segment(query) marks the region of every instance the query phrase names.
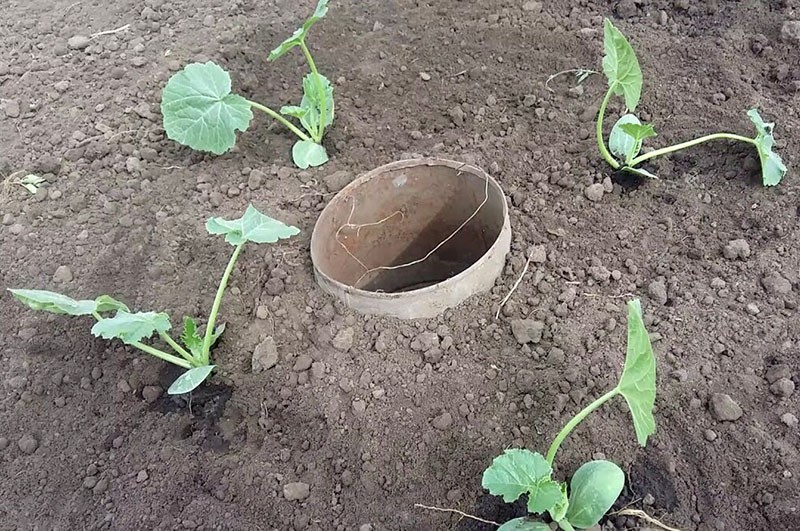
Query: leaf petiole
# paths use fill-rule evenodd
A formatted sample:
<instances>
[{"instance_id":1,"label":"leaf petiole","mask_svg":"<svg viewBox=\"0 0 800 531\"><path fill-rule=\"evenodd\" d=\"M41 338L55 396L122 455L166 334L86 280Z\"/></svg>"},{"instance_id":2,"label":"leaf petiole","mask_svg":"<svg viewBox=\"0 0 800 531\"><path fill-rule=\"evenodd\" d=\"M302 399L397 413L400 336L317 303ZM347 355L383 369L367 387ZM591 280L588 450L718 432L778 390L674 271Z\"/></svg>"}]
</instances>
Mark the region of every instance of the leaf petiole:
<instances>
[{"instance_id":1,"label":"leaf petiole","mask_svg":"<svg viewBox=\"0 0 800 531\"><path fill-rule=\"evenodd\" d=\"M572 418L562 429L555 438L548 451L546 457L547 462L552 465L556 454L560 446L573 429L590 414L612 398L620 394L619 386L617 386L592 402Z\"/></svg>"},{"instance_id":2,"label":"leaf petiole","mask_svg":"<svg viewBox=\"0 0 800 531\"><path fill-rule=\"evenodd\" d=\"M259 110L267 114L285 126L302 140L306 141L311 139L304 133L280 114L268 107L258 103L249 100L245 100L250 106Z\"/></svg>"},{"instance_id":3,"label":"leaf petiole","mask_svg":"<svg viewBox=\"0 0 800 531\"><path fill-rule=\"evenodd\" d=\"M132 342L130 345L144 352L163 360L186 369L192 369L192 364L188 361L173 355L167 353L161 350L139 342ZM98 321L103 320L103 317L95 310L91 315Z\"/></svg>"},{"instance_id":4,"label":"leaf petiole","mask_svg":"<svg viewBox=\"0 0 800 531\"><path fill-rule=\"evenodd\" d=\"M186 369L192 369L192 364L185 360L176 356L164 352L158 349L139 342L133 342L135 343L130 343L130 345L156 357L163 360Z\"/></svg>"},{"instance_id":5,"label":"leaf petiole","mask_svg":"<svg viewBox=\"0 0 800 531\"><path fill-rule=\"evenodd\" d=\"M164 341L179 354L191 364L194 365L198 361L187 351L182 347L175 341L165 332L159 332L159 337Z\"/></svg>"},{"instance_id":6,"label":"leaf petiole","mask_svg":"<svg viewBox=\"0 0 800 531\"><path fill-rule=\"evenodd\" d=\"M217 291L209 316L205 331L202 349L202 357L200 365L208 365L210 349L214 333L215 323L230 276L246 241L240 243L236 246L234 251L225 270Z\"/></svg>"},{"instance_id":7,"label":"leaf petiole","mask_svg":"<svg viewBox=\"0 0 800 531\"><path fill-rule=\"evenodd\" d=\"M566 518L557 522L560 528L564 531L575 531L575 529L567 519Z\"/></svg>"},{"instance_id":8,"label":"leaf petiole","mask_svg":"<svg viewBox=\"0 0 800 531\"><path fill-rule=\"evenodd\" d=\"M318 93L320 104L320 121L314 126L317 132L313 136L314 143L320 143L324 135L325 125L327 114L327 106L325 90L323 84L312 56L308 48L303 39L300 39L299 45L304 54L315 79L315 83Z\"/></svg>"},{"instance_id":9,"label":"leaf petiole","mask_svg":"<svg viewBox=\"0 0 800 531\"><path fill-rule=\"evenodd\" d=\"M616 89L616 85L609 86L609 88L602 102L598 112L598 116L596 126L596 134L598 146L601 154L606 161L613 169L620 169L620 164L611 154L605 144L603 129L603 125L604 117L608 104Z\"/></svg>"},{"instance_id":10,"label":"leaf petiole","mask_svg":"<svg viewBox=\"0 0 800 531\"><path fill-rule=\"evenodd\" d=\"M723 139L745 142L756 146L756 141L751 138L731 133L716 133L708 135L689 141L659 149L650 152L639 156L630 161L629 166L634 167L650 159L692 147L709 141Z\"/></svg>"}]
</instances>

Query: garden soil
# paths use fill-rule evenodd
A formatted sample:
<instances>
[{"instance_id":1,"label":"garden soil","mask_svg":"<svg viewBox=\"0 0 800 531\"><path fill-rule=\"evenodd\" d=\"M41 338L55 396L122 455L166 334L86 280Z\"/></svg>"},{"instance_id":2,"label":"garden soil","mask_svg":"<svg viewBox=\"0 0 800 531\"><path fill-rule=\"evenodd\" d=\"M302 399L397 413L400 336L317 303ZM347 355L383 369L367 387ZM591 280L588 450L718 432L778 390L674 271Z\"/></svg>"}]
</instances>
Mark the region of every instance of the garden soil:
<instances>
[{"instance_id":1,"label":"garden soil","mask_svg":"<svg viewBox=\"0 0 800 531\"><path fill-rule=\"evenodd\" d=\"M641 297L658 362L657 432L645 449L638 446L623 399L608 404L571 434L558 456L556 476L567 479L582 462L602 455L621 464L628 484L616 507L638 508L680 530L800 530L800 391L800 250L800 37L791 22L800 20L797 0L456 1L338 0L308 39L318 64L335 85L337 118L325 142L332 160L321 168L299 171L290 164L291 135L261 115L231 153L218 157L195 153L164 138L159 109L160 90L171 75L189 61L215 60L232 72L235 91L274 107L299 101L304 64L299 52L268 64L267 54L313 10L312 2L237 0L4 0L0 25L0 170L6 179L0 206L0 286L56 290L83 298L109 293L138 310L165 310L177 329L184 315L205 316L232 248L202 226L209 216L239 217L248 203L303 230L294 240L245 248L221 310L228 329L212 355L220 370L187 401L163 392L178 372L121 344L93 338L90 320L34 313L4 294L0 306L0 528L12 530L490 530L496 527L416 505L455 509L497 523L525 513L521 503L507 506L481 488L481 473L505 447L522 446L543 451L570 415L615 384L625 356L625 299ZM497 179L508 194L514 238L506 269L492 290L435 319L407 321L358 315L318 290L307 251L314 222L333 192L381 163L431 154L480 165ZM603 16L609 16L629 37L641 59L645 82L640 113L660 131L650 145L662 146L719 130L751 134L745 111L754 106L777 125L778 149L792 170L780 186L765 189L759 182L757 154L748 146L718 141L661 160L647 168L661 179L638 182L612 174L596 153L592 123L606 84L599 75L578 86L570 73L545 83L557 71L601 66ZM652 524L619 514L601 522L602 529L644 529ZM531 249L536 259L497 320L493 314L521 272ZM47 180L35 196L13 182L30 172ZM543 333L521 345L511 329L517 319ZM253 353L278 359L273 368L252 372ZM611 115L624 111L614 100Z\"/></svg>"}]
</instances>

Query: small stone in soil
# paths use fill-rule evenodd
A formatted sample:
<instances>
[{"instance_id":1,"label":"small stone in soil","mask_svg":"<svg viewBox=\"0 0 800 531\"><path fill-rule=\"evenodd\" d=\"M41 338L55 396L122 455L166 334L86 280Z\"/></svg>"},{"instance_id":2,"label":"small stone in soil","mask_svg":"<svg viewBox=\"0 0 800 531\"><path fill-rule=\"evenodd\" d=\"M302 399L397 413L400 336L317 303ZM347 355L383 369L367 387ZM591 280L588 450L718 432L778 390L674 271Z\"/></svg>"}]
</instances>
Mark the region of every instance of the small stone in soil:
<instances>
[{"instance_id":1,"label":"small stone in soil","mask_svg":"<svg viewBox=\"0 0 800 531\"><path fill-rule=\"evenodd\" d=\"M452 417L449 412L445 412L434 418L432 423L435 428L441 430L445 430L451 426L453 421Z\"/></svg>"},{"instance_id":2,"label":"small stone in soil","mask_svg":"<svg viewBox=\"0 0 800 531\"><path fill-rule=\"evenodd\" d=\"M723 255L730 260L734 260L738 259L743 260L747 258L751 255L751 250L747 241L743 239L738 239L736 240L731 240L723 249Z\"/></svg>"},{"instance_id":3,"label":"small stone in soil","mask_svg":"<svg viewBox=\"0 0 800 531\"><path fill-rule=\"evenodd\" d=\"M517 372L515 381L517 389L522 393L529 393L535 391L537 388L536 376L533 372L527 369L522 369Z\"/></svg>"},{"instance_id":4,"label":"small stone in soil","mask_svg":"<svg viewBox=\"0 0 800 531\"><path fill-rule=\"evenodd\" d=\"M535 343L540 343L546 323L530 319L516 319L511 322L512 332L515 338L520 344Z\"/></svg>"},{"instance_id":5,"label":"small stone in soil","mask_svg":"<svg viewBox=\"0 0 800 531\"><path fill-rule=\"evenodd\" d=\"M654 281L649 284L648 289L648 293L653 300L655 302L661 305L665 305L668 300L667 292L665 283L662 281Z\"/></svg>"},{"instance_id":6,"label":"small stone in soil","mask_svg":"<svg viewBox=\"0 0 800 531\"><path fill-rule=\"evenodd\" d=\"M779 273L777 271L773 271L762 277L761 282L762 285L767 292L774 295L784 295L790 293L792 290L791 282L785 278Z\"/></svg>"},{"instance_id":7,"label":"small stone in soil","mask_svg":"<svg viewBox=\"0 0 800 531\"><path fill-rule=\"evenodd\" d=\"M144 400L149 404L153 403L161 396L162 392L161 387L155 386L145 386L142 391L142 395Z\"/></svg>"},{"instance_id":8,"label":"small stone in soil","mask_svg":"<svg viewBox=\"0 0 800 531\"><path fill-rule=\"evenodd\" d=\"M18 442L18 446L20 450L24 453L29 455L35 452L39 445L38 440L34 436L30 434L26 434L21 437Z\"/></svg>"},{"instance_id":9,"label":"small stone in soil","mask_svg":"<svg viewBox=\"0 0 800 531\"><path fill-rule=\"evenodd\" d=\"M21 113L19 102L15 100L7 100L5 108L5 114L10 118L18 118Z\"/></svg>"},{"instance_id":10,"label":"small stone in soil","mask_svg":"<svg viewBox=\"0 0 800 531\"><path fill-rule=\"evenodd\" d=\"M73 274L70 268L66 265L62 265L57 268L53 276L53 281L61 283L67 283L73 281Z\"/></svg>"},{"instance_id":11,"label":"small stone in soil","mask_svg":"<svg viewBox=\"0 0 800 531\"><path fill-rule=\"evenodd\" d=\"M741 408L729 395L721 393L716 393L710 398L709 407L714 418L719 421L736 421L744 414Z\"/></svg>"},{"instance_id":12,"label":"small stone in soil","mask_svg":"<svg viewBox=\"0 0 800 531\"><path fill-rule=\"evenodd\" d=\"M148 474L146 470L143 470L139 471L136 477L136 481L137 483L141 483L145 481L149 478Z\"/></svg>"},{"instance_id":13,"label":"small stone in soil","mask_svg":"<svg viewBox=\"0 0 800 531\"><path fill-rule=\"evenodd\" d=\"M791 397L794 392L795 388L795 384L791 379L785 378L781 378L773 383L770 387L770 391L775 395L783 398L787 398Z\"/></svg>"},{"instance_id":14,"label":"small stone in soil","mask_svg":"<svg viewBox=\"0 0 800 531\"><path fill-rule=\"evenodd\" d=\"M530 259L532 263L545 263L547 259L547 254L545 245L538 245L530 248L529 253Z\"/></svg>"},{"instance_id":15,"label":"small stone in soil","mask_svg":"<svg viewBox=\"0 0 800 531\"><path fill-rule=\"evenodd\" d=\"M411 349L417 351L426 351L439 346L439 336L434 332L423 332L415 337L415 338L410 345Z\"/></svg>"},{"instance_id":16,"label":"small stone in soil","mask_svg":"<svg viewBox=\"0 0 800 531\"><path fill-rule=\"evenodd\" d=\"M277 348L272 337L268 337L254 349L251 361L251 369L254 374L260 372L273 368L278 362L278 355Z\"/></svg>"},{"instance_id":17,"label":"small stone in soil","mask_svg":"<svg viewBox=\"0 0 800 531\"><path fill-rule=\"evenodd\" d=\"M333 347L340 351L345 352L349 350L353 347L354 341L355 332L352 327L348 327L339 331L333 339L332 342Z\"/></svg>"},{"instance_id":18,"label":"small stone in soil","mask_svg":"<svg viewBox=\"0 0 800 531\"><path fill-rule=\"evenodd\" d=\"M292 369L297 372L302 372L308 370L311 366L313 362L312 357L307 354L301 354L297 359Z\"/></svg>"},{"instance_id":19,"label":"small stone in soil","mask_svg":"<svg viewBox=\"0 0 800 531\"><path fill-rule=\"evenodd\" d=\"M283 492L285 499L289 501L298 501L306 499L310 494L310 487L307 483L299 482L295 482L284 485Z\"/></svg>"},{"instance_id":20,"label":"small stone in soil","mask_svg":"<svg viewBox=\"0 0 800 531\"><path fill-rule=\"evenodd\" d=\"M602 200L605 190L602 183L595 183L590 185L584 189L584 194L587 199L593 202L597 202Z\"/></svg>"},{"instance_id":21,"label":"small stone in soil","mask_svg":"<svg viewBox=\"0 0 800 531\"><path fill-rule=\"evenodd\" d=\"M798 424L798 418L794 414L790 413L786 413L781 416L781 422L785 425L789 427L796 427Z\"/></svg>"},{"instance_id":22,"label":"small stone in soil","mask_svg":"<svg viewBox=\"0 0 800 531\"><path fill-rule=\"evenodd\" d=\"M94 495L99 495L105 493L108 488L109 482L107 478L101 478L96 484L92 490Z\"/></svg>"},{"instance_id":23,"label":"small stone in soil","mask_svg":"<svg viewBox=\"0 0 800 531\"><path fill-rule=\"evenodd\" d=\"M781 28L781 40L788 43L800 44L800 21L785 21Z\"/></svg>"},{"instance_id":24,"label":"small stone in soil","mask_svg":"<svg viewBox=\"0 0 800 531\"><path fill-rule=\"evenodd\" d=\"M67 42L68 48L75 50L81 50L86 48L90 44L90 40L88 37L81 35L77 35L70 38Z\"/></svg>"}]
</instances>

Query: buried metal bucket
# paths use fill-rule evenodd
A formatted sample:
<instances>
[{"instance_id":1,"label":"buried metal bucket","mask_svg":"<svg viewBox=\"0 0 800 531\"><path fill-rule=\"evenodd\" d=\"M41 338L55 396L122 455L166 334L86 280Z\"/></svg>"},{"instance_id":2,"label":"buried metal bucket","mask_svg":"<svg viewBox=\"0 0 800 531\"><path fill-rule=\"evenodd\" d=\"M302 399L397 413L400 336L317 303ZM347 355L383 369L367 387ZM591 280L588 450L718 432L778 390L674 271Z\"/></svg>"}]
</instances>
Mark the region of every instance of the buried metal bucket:
<instances>
[{"instance_id":1,"label":"buried metal bucket","mask_svg":"<svg viewBox=\"0 0 800 531\"><path fill-rule=\"evenodd\" d=\"M350 307L366 314L389 315L405 318L429 318L457 305L474 294L489 290L502 271L510 248L511 234L506 199L497 182L481 169L462 163L440 159L401 160L378 168L358 178L337 194L323 211L315 226L311 241L311 255L317 281L323 290L337 297Z\"/></svg>"}]
</instances>

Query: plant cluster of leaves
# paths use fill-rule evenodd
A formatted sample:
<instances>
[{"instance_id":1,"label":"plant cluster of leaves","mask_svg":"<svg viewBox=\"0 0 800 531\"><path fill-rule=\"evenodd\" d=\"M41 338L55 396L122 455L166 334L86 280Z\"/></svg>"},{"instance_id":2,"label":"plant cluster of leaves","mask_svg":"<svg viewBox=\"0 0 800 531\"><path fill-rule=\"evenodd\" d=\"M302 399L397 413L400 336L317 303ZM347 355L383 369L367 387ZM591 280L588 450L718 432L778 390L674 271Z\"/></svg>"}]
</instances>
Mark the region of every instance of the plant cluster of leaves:
<instances>
[{"instance_id":1,"label":"plant cluster of leaves","mask_svg":"<svg viewBox=\"0 0 800 531\"><path fill-rule=\"evenodd\" d=\"M225 330L225 323L215 327L216 320L226 286L239 255L245 243L274 243L281 239L289 238L299 233L297 228L288 226L261 213L251 205L240 219L228 220L220 218L209 218L206 224L207 231L214 235L223 235L226 241L235 248L218 288L207 322L205 332L201 336L196 319L185 316L179 345L168 333L172 327L169 316L162 312L132 312L127 305L107 295L102 295L92 300L77 300L59 293L41 290L13 289L9 290L16 299L35 310L73 316L92 316L97 320L91 329L92 335L105 339L119 339L124 343L187 370L168 389L168 394L183 394L194 389L204 381L215 367L210 362L210 350ZM151 338L155 333L172 349L173 354L141 342Z\"/></svg>"},{"instance_id":2,"label":"plant cluster of leaves","mask_svg":"<svg viewBox=\"0 0 800 531\"><path fill-rule=\"evenodd\" d=\"M641 306L638 300L628 302L628 332L625 364L617 386L587 406L570 420L558 434L551 445L546 456L526 449L510 449L494 459L483 475L482 484L493 495L502 496L504 501L510 503L527 494L527 512L534 514L548 513L551 519L564 531L589 528L597 524L618 498L624 486L625 479L623 471L613 461L597 460L586 462L573 474L568 487L566 482L559 482L552 478L552 467L557 451L570 432L592 412L617 395L624 397L628 405L639 445L645 446L649 436L655 432L655 420L652 413L656 395L656 363L649 337L642 318ZM535 518L528 516L514 519L503 524L498 531L551 531L549 525Z\"/></svg>"},{"instance_id":3,"label":"plant cluster of leaves","mask_svg":"<svg viewBox=\"0 0 800 531\"><path fill-rule=\"evenodd\" d=\"M643 76L636 54L626 38L607 18L604 24L604 47L603 70L608 82L608 89L599 110L597 122L597 143L602 156L613 168L647 177L656 177L638 166L648 160L713 140L724 139L745 142L753 145L757 150L761 165L762 181L765 186L778 185L788 171L780 157L773 149L775 145L773 133L774 124L765 122L756 109L748 110L747 115L755 127L756 135L752 138L730 133L714 133L689 141L659 149L640 155L644 141L657 135L652 124L643 124L635 114L642 92ZM604 144L603 121L610 98L615 95L624 99L627 112L617 120L610 133L608 147Z\"/></svg>"},{"instance_id":4,"label":"plant cluster of leaves","mask_svg":"<svg viewBox=\"0 0 800 531\"><path fill-rule=\"evenodd\" d=\"M252 108L261 110L284 125L299 138L292 149L293 160L297 166L303 169L324 164L329 158L322 144L326 128L332 125L334 118L333 88L328 79L319 72L305 41L312 26L328 13L328 0L319 0L315 11L305 23L271 52L268 59L273 62L295 48L301 48L311 71L303 79L303 96L299 105L282 107L279 113L264 105L249 100L232 92L230 75L220 66L212 62L190 64L170 78L162 93L161 108L164 128L169 138L194 149L219 154L225 153L235 145L237 131L247 130L253 117ZM297 119L305 132L290 122L287 117Z\"/></svg>"}]
</instances>

